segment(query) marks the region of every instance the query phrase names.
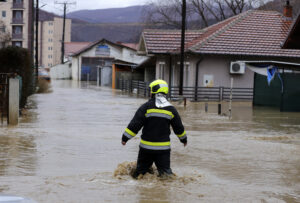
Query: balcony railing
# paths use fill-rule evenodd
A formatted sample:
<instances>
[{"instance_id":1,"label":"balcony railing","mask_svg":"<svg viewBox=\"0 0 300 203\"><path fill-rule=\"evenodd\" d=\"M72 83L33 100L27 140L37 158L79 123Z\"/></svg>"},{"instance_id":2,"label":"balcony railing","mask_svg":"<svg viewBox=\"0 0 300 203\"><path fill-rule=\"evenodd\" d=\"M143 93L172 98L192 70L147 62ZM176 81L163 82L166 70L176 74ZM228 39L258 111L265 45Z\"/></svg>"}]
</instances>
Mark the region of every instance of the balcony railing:
<instances>
[{"instance_id":1,"label":"balcony railing","mask_svg":"<svg viewBox=\"0 0 300 203\"><path fill-rule=\"evenodd\" d=\"M24 5L22 1L22 3L17 2L19 3L15 2L14 1L12 8L13 9L24 9Z\"/></svg>"},{"instance_id":2,"label":"balcony railing","mask_svg":"<svg viewBox=\"0 0 300 203\"><path fill-rule=\"evenodd\" d=\"M12 20L12 24L24 24L23 19L21 19L13 18Z\"/></svg>"},{"instance_id":3,"label":"balcony railing","mask_svg":"<svg viewBox=\"0 0 300 203\"><path fill-rule=\"evenodd\" d=\"M18 39L23 39L23 34L22 33L18 33L17 35L17 33L13 33L12 36L13 41L14 40L17 39L20 40Z\"/></svg>"}]
</instances>

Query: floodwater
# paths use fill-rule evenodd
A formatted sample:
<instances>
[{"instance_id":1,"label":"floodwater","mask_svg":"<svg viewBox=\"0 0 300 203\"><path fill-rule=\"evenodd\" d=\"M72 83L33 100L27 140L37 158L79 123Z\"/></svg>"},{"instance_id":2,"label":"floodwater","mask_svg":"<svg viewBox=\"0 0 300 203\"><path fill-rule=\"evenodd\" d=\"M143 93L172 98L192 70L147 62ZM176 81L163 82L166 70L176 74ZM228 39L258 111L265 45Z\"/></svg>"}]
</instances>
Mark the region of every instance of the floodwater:
<instances>
[{"instance_id":1,"label":"floodwater","mask_svg":"<svg viewBox=\"0 0 300 203\"><path fill-rule=\"evenodd\" d=\"M172 135L172 168L176 175L170 179L160 179L152 175L147 175L139 180L132 179L128 174L137 157L139 140L139 136L128 142L126 146L121 145L121 135L137 108L147 100L106 88L69 81L53 81L53 93L33 95L29 100L29 109L25 112L17 127L0 126L0 194L23 196L39 202L136 202L140 203L197 202L300 202L300 113L281 113L277 109L263 108L252 108L250 104L238 103L233 104L233 117L230 121L226 115L227 104L223 104L223 116L217 116L216 104L209 104L209 113L204 113L204 104L189 103L185 109L182 105L176 105L181 115L188 134L188 146L184 148L174 135Z\"/></svg>"}]
</instances>

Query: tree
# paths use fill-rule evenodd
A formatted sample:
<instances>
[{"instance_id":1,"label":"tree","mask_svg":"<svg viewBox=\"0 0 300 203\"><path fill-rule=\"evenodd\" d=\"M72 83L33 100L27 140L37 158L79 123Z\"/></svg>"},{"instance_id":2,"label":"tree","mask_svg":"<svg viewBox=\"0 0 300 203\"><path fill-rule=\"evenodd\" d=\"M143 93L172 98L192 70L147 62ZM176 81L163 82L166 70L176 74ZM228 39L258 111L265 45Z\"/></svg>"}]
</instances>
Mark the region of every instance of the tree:
<instances>
[{"instance_id":1,"label":"tree","mask_svg":"<svg viewBox=\"0 0 300 203\"><path fill-rule=\"evenodd\" d=\"M2 48L8 45L8 44L11 40L11 34L7 31L5 26L3 22L1 20L0 23L0 48Z\"/></svg>"},{"instance_id":2,"label":"tree","mask_svg":"<svg viewBox=\"0 0 300 203\"><path fill-rule=\"evenodd\" d=\"M149 4L145 12L145 20L147 23L152 24L156 26L163 26L167 28L175 28L180 29L181 27L181 18L182 12L181 8L182 4L181 0L163 0L159 1L155 0L150 0L148 4ZM191 12L190 8L187 8L187 21L189 21L190 16Z\"/></svg>"},{"instance_id":3,"label":"tree","mask_svg":"<svg viewBox=\"0 0 300 203\"><path fill-rule=\"evenodd\" d=\"M218 22L238 14L255 7L263 0L187 0L187 16L188 28L191 28L192 23L191 22L195 21L197 26L194 28L203 28L209 26L210 24ZM167 27L180 28L181 23L180 19L181 13L181 0L151 0L150 5L146 13L146 21L153 24L158 25L163 25Z\"/></svg>"}]
</instances>

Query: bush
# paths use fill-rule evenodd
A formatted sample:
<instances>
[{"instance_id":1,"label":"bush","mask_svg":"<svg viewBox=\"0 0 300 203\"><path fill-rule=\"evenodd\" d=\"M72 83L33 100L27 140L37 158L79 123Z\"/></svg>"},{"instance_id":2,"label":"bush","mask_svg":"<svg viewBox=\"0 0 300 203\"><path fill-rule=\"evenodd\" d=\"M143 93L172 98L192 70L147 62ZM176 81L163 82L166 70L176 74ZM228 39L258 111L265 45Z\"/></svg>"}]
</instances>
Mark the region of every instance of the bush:
<instances>
[{"instance_id":1,"label":"bush","mask_svg":"<svg viewBox=\"0 0 300 203\"><path fill-rule=\"evenodd\" d=\"M35 89L34 79L33 72L34 74L34 69L30 52L26 49L17 47L8 47L0 49L0 73L18 73L22 78L22 89L20 106L22 109L25 105L27 100L27 97L34 93Z\"/></svg>"},{"instance_id":2,"label":"bush","mask_svg":"<svg viewBox=\"0 0 300 203\"><path fill-rule=\"evenodd\" d=\"M51 92L50 85L48 81L44 79L39 79L38 82L38 88L37 93L49 93Z\"/></svg>"}]
</instances>

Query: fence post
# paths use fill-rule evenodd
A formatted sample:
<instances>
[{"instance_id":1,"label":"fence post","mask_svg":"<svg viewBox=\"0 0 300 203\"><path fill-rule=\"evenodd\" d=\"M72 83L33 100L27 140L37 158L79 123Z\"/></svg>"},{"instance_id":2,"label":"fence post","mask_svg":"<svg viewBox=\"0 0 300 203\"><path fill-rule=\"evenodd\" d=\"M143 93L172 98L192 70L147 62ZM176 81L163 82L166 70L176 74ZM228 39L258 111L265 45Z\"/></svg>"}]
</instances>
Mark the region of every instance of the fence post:
<instances>
[{"instance_id":1,"label":"fence post","mask_svg":"<svg viewBox=\"0 0 300 203\"><path fill-rule=\"evenodd\" d=\"M221 90L221 101L223 101L224 97L224 87L222 85Z\"/></svg>"},{"instance_id":2,"label":"fence post","mask_svg":"<svg viewBox=\"0 0 300 203\"><path fill-rule=\"evenodd\" d=\"M147 84L148 83L144 82L144 97L146 97L147 93Z\"/></svg>"},{"instance_id":3,"label":"fence post","mask_svg":"<svg viewBox=\"0 0 300 203\"><path fill-rule=\"evenodd\" d=\"M197 101L198 101L198 86L195 86L195 96L194 100Z\"/></svg>"},{"instance_id":4,"label":"fence post","mask_svg":"<svg viewBox=\"0 0 300 203\"><path fill-rule=\"evenodd\" d=\"M137 81L137 95L139 95L139 85L140 81Z\"/></svg>"},{"instance_id":5,"label":"fence post","mask_svg":"<svg viewBox=\"0 0 300 203\"><path fill-rule=\"evenodd\" d=\"M18 124L19 116L19 79L10 78L9 81L9 102L8 119L8 124L12 125L16 125Z\"/></svg>"}]
</instances>

